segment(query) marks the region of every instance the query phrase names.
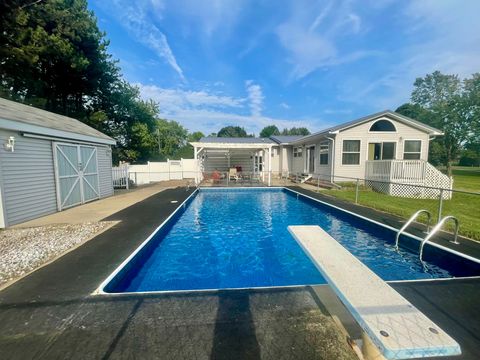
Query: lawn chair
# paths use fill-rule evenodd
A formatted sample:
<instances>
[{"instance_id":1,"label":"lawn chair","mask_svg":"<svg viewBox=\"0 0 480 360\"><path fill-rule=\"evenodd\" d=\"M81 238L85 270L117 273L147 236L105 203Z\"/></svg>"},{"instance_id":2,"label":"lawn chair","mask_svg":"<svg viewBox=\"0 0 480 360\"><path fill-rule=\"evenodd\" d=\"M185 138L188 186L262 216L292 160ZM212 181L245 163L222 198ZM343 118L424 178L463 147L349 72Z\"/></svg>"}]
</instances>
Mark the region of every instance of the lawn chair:
<instances>
[{"instance_id":1,"label":"lawn chair","mask_svg":"<svg viewBox=\"0 0 480 360\"><path fill-rule=\"evenodd\" d=\"M237 174L237 169L235 168L230 168L229 171L229 180L233 180L238 181L239 179L238 172Z\"/></svg>"}]
</instances>

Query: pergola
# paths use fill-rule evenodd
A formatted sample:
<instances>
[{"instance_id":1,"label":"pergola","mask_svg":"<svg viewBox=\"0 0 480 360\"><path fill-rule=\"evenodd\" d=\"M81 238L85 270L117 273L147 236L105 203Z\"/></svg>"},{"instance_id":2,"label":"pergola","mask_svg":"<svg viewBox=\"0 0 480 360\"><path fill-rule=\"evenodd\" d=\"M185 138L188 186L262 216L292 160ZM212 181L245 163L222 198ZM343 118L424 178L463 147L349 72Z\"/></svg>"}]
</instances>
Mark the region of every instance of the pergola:
<instances>
[{"instance_id":1,"label":"pergola","mask_svg":"<svg viewBox=\"0 0 480 360\"><path fill-rule=\"evenodd\" d=\"M271 162L272 152L272 147L277 144L270 139L256 138L205 138L197 142L190 142L194 149L194 158L198 160L200 170L207 171L217 170L226 171L231 167L241 163L243 169L251 169L252 172L258 171L264 178L265 174L264 168L262 171L255 169L255 157L261 154L263 161L263 166L266 167L268 179L268 185L271 185L271 174L272 166ZM228 143L224 141L228 139Z\"/></svg>"}]
</instances>

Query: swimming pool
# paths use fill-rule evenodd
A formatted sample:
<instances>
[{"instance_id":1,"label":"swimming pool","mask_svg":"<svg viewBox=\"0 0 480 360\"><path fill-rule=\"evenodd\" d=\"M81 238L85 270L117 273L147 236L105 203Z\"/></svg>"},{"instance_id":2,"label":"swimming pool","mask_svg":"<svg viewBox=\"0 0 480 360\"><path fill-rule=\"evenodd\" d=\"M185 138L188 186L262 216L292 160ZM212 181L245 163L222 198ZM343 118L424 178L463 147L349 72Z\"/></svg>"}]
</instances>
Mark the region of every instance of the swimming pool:
<instances>
[{"instance_id":1,"label":"swimming pool","mask_svg":"<svg viewBox=\"0 0 480 360\"><path fill-rule=\"evenodd\" d=\"M192 290L268 287L325 284L324 279L287 230L287 225L319 225L385 281L447 278L480 274L480 265L429 245L425 252L426 266L419 261L417 253L406 250L394 251L395 232L388 228L314 200L284 188L250 189L202 189L190 197L160 228L105 281L102 291L109 293ZM418 241L408 236L402 236L401 243L413 243L418 245Z\"/></svg>"}]
</instances>

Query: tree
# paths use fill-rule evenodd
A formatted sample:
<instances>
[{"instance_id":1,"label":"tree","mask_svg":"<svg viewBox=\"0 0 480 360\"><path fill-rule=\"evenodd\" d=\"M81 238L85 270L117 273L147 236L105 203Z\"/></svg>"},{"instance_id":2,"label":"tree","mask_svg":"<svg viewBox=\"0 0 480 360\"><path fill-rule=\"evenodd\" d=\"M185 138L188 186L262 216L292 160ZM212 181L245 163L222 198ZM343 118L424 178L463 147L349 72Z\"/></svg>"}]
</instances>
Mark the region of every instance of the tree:
<instances>
[{"instance_id":1,"label":"tree","mask_svg":"<svg viewBox=\"0 0 480 360\"><path fill-rule=\"evenodd\" d=\"M288 128L283 129L281 135L288 136L292 136L296 135L303 136L310 135L310 131L307 128L303 127L295 128L297 127L293 127L290 129L286 129Z\"/></svg>"},{"instance_id":2,"label":"tree","mask_svg":"<svg viewBox=\"0 0 480 360\"><path fill-rule=\"evenodd\" d=\"M267 138L273 135L280 135L280 132L276 125L270 125L263 128L260 133L259 136L263 138Z\"/></svg>"},{"instance_id":3,"label":"tree","mask_svg":"<svg viewBox=\"0 0 480 360\"><path fill-rule=\"evenodd\" d=\"M245 129L239 126L226 126L228 127L223 127L217 134L218 137L252 137L252 135L247 135Z\"/></svg>"},{"instance_id":4,"label":"tree","mask_svg":"<svg viewBox=\"0 0 480 360\"><path fill-rule=\"evenodd\" d=\"M196 142L200 140L202 138L206 136L201 132L199 131L191 133L188 136L188 141L191 142Z\"/></svg>"},{"instance_id":5,"label":"tree","mask_svg":"<svg viewBox=\"0 0 480 360\"><path fill-rule=\"evenodd\" d=\"M169 158L173 156L178 150L186 145L188 132L182 125L175 121L171 121L163 119L158 119L156 122L155 134L157 138L158 152L161 155L165 158Z\"/></svg>"},{"instance_id":6,"label":"tree","mask_svg":"<svg viewBox=\"0 0 480 360\"><path fill-rule=\"evenodd\" d=\"M122 80L118 80L99 102L91 105L97 109L103 109L93 112L86 120L87 123L112 136L117 140L117 144L113 152L113 162L122 161L134 162L148 160L150 155L154 153L155 147L155 140L153 136L156 124L156 117L159 111L158 104L152 101L146 101L141 99L139 89ZM95 123L98 117L100 120L100 124Z\"/></svg>"},{"instance_id":7,"label":"tree","mask_svg":"<svg viewBox=\"0 0 480 360\"><path fill-rule=\"evenodd\" d=\"M449 176L452 174L452 164L459 156L465 144L470 142L476 136L475 133L480 127L480 120L479 116L480 96L478 96L480 87L480 78L479 74L474 74L471 79L460 80L457 75L446 75L436 71L427 75L423 78L417 78L414 84L414 89L411 96L412 102L431 112L433 115L429 120L431 125L444 131L444 135L441 139L443 147L444 162Z\"/></svg>"},{"instance_id":8,"label":"tree","mask_svg":"<svg viewBox=\"0 0 480 360\"><path fill-rule=\"evenodd\" d=\"M94 14L88 10L86 0L49 0L27 4L22 1L6 0L0 8L0 23L2 27L0 38L0 81L2 94L10 98L66 115L83 118L88 111L88 102L118 77L118 68L107 52L108 42L105 38L105 34L99 31Z\"/></svg>"}]
</instances>

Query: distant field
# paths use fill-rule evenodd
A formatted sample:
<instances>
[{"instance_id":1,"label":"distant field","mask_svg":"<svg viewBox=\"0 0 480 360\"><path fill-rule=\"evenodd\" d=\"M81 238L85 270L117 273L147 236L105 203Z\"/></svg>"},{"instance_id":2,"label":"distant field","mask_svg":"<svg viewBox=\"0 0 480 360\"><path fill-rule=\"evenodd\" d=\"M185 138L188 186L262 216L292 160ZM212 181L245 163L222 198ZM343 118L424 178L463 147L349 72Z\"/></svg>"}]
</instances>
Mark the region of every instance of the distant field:
<instances>
[{"instance_id":1,"label":"distant field","mask_svg":"<svg viewBox=\"0 0 480 360\"><path fill-rule=\"evenodd\" d=\"M454 189L459 190L471 191L476 192L480 192L480 168L464 167L456 167L453 169L454 185Z\"/></svg>"},{"instance_id":2,"label":"distant field","mask_svg":"<svg viewBox=\"0 0 480 360\"><path fill-rule=\"evenodd\" d=\"M416 211L420 209L427 209L432 213L435 222L437 221L439 200L429 199L415 199L395 197L373 191L370 189L362 187L359 192L359 204L365 206L390 213L407 219ZM460 234L480 241L480 195L475 195L459 193L454 193L452 199L443 201L443 216L450 215L456 216L460 222ZM453 170L454 182L454 189L480 193L480 168L464 168L458 167ZM345 186L339 190L328 190L322 191L322 193L353 202L355 201L355 186L353 184ZM447 225L446 228L452 230L451 225Z\"/></svg>"}]
</instances>

